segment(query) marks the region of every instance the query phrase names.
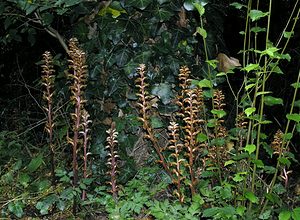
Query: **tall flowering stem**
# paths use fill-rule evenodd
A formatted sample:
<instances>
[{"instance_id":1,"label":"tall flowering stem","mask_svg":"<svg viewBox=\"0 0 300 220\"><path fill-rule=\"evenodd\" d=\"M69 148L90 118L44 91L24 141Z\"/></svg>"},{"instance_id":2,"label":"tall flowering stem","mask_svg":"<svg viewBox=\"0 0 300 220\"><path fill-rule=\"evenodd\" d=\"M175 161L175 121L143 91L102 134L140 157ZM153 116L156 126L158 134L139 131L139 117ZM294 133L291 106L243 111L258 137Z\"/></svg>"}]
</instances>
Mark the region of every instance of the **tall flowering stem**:
<instances>
[{"instance_id":1,"label":"tall flowering stem","mask_svg":"<svg viewBox=\"0 0 300 220\"><path fill-rule=\"evenodd\" d=\"M182 172L183 172L182 166L186 165L185 164L185 160L181 158L181 153L183 145L180 142L179 133L178 135L179 128L178 124L175 122L170 122L170 124L168 128L169 132L169 144L168 149L173 152L170 156L174 160L171 162L169 162L171 170L171 172L176 176L172 178L172 180L176 187L175 193L181 203L183 203L185 198L184 193L184 188L183 181L185 178Z\"/></svg>"},{"instance_id":2,"label":"tall flowering stem","mask_svg":"<svg viewBox=\"0 0 300 220\"><path fill-rule=\"evenodd\" d=\"M110 180L109 183L111 187L110 193L111 192L112 194L114 199L117 200L118 193L117 178L117 158L119 158L116 148L118 143L117 138L118 132L116 132L115 125L114 121L111 125L110 129L109 129L106 131L108 135L107 140L106 138L107 144L106 148L108 151L108 160L107 164L109 168L108 175L110 176Z\"/></svg>"},{"instance_id":3,"label":"tall flowering stem","mask_svg":"<svg viewBox=\"0 0 300 220\"><path fill-rule=\"evenodd\" d=\"M168 174L171 178L172 174L166 161L162 153L163 149L159 146L158 141L151 126L149 122L149 111L151 107L150 100L151 99L147 90L149 84L146 83L146 78L145 71L146 73L146 68L145 64L140 64L139 68L137 69L138 77L135 82L136 82L136 86L139 90L140 91L136 94L139 98L137 104L140 110L139 111L140 115L139 119L142 121L143 125L143 129L144 129L146 133L145 137L149 139L153 145L154 148L159 158L159 163L161 163L164 169Z\"/></svg>"},{"instance_id":4,"label":"tall flowering stem","mask_svg":"<svg viewBox=\"0 0 300 220\"><path fill-rule=\"evenodd\" d=\"M78 47L78 41L75 37L69 40L69 57L70 55L69 66L70 72L68 75L72 82L70 87L71 93L71 100L75 107L74 111L71 115L73 121L73 125L72 129L73 133L73 139L69 138L69 142L72 146L72 155L73 177L73 186L77 186L78 182L78 162L77 155L78 147L80 140L79 134L82 129L82 125L81 121L82 117L82 112L84 108L84 105L86 101L84 98L84 90L86 86L87 67L86 64L86 56L84 52Z\"/></svg>"},{"instance_id":5,"label":"tall flowering stem","mask_svg":"<svg viewBox=\"0 0 300 220\"><path fill-rule=\"evenodd\" d=\"M54 121L53 107L54 83L55 75L54 77L53 60L51 53L47 50L43 55L43 59L44 63L42 66L42 85L44 86L43 95L43 99L44 99L46 103L44 107L45 110L47 115L46 118L47 118L45 126L45 128L48 134L49 140L51 171L52 181L52 185L55 185L55 152L53 140L53 129L55 124Z\"/></svg>"},{"instance_id":6,"label":"tall flowering stem","mask_svg":"<svg viewBox=\"0 0 300 220\"><path fill-rule=\"evenodd\" d=\"M83 169L83 177L85 180L88 176L87 168L88 164L88 148L89 134L90 128L89 130L89 125L91 122L91 120L89 120L90 115L88 113L85 109L82 112L82 121L83 129L80 133L82 134L83 138L83 158L84 162ZM85 200L86 196L86 192L84 189L82 195L82 200Z\"/></svg>"}]
</instances>

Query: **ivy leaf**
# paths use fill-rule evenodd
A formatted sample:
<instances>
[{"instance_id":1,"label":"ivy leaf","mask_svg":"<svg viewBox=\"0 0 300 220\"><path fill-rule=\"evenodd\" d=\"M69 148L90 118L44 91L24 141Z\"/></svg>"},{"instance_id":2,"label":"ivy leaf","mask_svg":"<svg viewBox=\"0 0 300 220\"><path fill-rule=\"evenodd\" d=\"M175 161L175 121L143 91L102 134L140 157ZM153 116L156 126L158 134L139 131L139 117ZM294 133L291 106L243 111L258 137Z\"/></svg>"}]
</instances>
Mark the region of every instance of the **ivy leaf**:
<instances>
[{"instance_id":1,"label":"ivy leaf","mask_svg":"<svg viewBox=\"0 0 300 220\"><path fill-rule=\"evenodd\" d=\"M298 123L300 122L300 114L287 114L286 117L289 121L290 120L294 121Z\"/></svg>"},{"instance_id":2,"label":"ivy leaf","mask_svg":"<svg viewBox=\"0 0 300 220\"><path fill-rule=\"evenodd\" d=\"M246 211L246 207L242 206L240 206L236 208L236 213L241 216L243 216L244 212Z\"/></svg>"},{"instance_id":3,"label":"ivy leaf","mask_svg":"<svg viewBox=\"0 0 300 220\"><path fill-rule=\"evenodd\" d=\"M278 220L289 220L291 217L291 212L287 210L283 210L285 211L281 211L278 218L280 219Z\"/></svg>"},{"instance_id":4,"label":"ivy leaf","mask_svg":"<svg viewBox=\"0 0 300 220\"><path fill-rule=\"evenodd\" d=\"M23 215L23 204L19 201L15 202L10 202L8 205L8 210L19 218L21 218Z\"/></svg>"},{"instance_id":5,"label":"ivy leaf","mask_svg":"<svg viewBox=\"0 0 300 220\"><path fill-rule=\"evenodd\" d=\"M160 118L155 116L153 116L150 118L151 122L151 127L155 129L158 128L162 128L163 126L163 124Z\"/></svg>"},{"instance_id":6,"label":"ivy leaf","mask_svg":"<svg viewBox=\"0 0 300 220\"><path fill-rule=\"evenodd\" d=\"M171 12L166 10L162 8L159 8L155 13L155 14L158 18L160 22L163 22L170 19L173 15Z\"/></svg>"},{"instance_id":7,"label":"ivy leaf","mask_svg":"<svg viewBox=\"0 0 300 220\"><path fill-rule=\"evenodd\" d=\"M266 31L266 28L257 27L253 27L249 30L255 33L264 32Z\"/></svg>"},{"instance_id":8,"label":"ivy leaf","mask_svg":"<svg viewBox=\"0 0 300 220\"><path fill-rule=\"evenodd\" d=\"M248 117L257 110L256 109L255 107L250 107L246 109L244 110L246 111L244 111L247 117Z\"/></svg>"},{"instance_id":9,"label":"ivy leaf","mask_svg":"<svg viewBox=\"0 0 300 220\"><path fill-rule=\"evenodd\" d=\"M283 100L280 98L278 98L270 96L265 96L264 99L264 103L268 106L279 105L283 105Z\"/></svg>"},{"instance_id":10,"label":"ivy leaf","mask_svg":"<svg viewBox=\"0 0 300 220\"><path fill-rule=\"evenodd\" d=\"M245 146L244 150L248 152L249 154L253 153L256 149L256 146L253 144L249 144Z\"/></svg>"},{"instance_id":11,"label":"ivy leaf","mask_svg":"<svg viewBox=\"0 0 300 220\"><path fill-rule=\"evenodd\" d=\"M146 7L153 1L151 0L127 0L126 3L128 5L133 7L138 8L142 10L146 9Z\"/></svg>"},{"instance_id":12,"label":"ivy leaf","mask_svg":"<svg viewBox=\"0 0 300 220\"><path fill-rule=\"evenodd\" d=\"M267 16L269 13L267 12L263 12L259 10L251 10L249 14L250 18L252 21L256 21L263 17Z\"/></svg>"},{"instance_id":13,"label":"ivy leaf","mask_svg":"<svg viewBox=\"0 0 300 220\"><path fill-rule=\"evenodd\" d=\"M247 198L250 202L258 204L256 203L258 203L258 199L254 194L254 193L250 191L246 191L248 192L245 192L245 198Z\"/></svg>"},{"instance_id":14,"label":"ivy leaf","mask_svg":"<svg viewBox=\"0 0 300 220\"><path fill-rule=\"evenodd\" d=\"M216 214L220 212L220 208L218 207L212 207L214 208L209 208L204 210L203 213L202 217L212 217L216 215Z\"/></svg>"},{"instance_id":15,"label":"ivy leaf","mask_svg":"<svg viewBox=\"0 0 300 220\"><path fill-rule=\"evenodd\" d=\"M170 84L166 83L159 83L161 84L156 84L153 88L151 92L151 94L157 96L161 100L164 105L166 105L170 103L172 98L172 89Z\"/></svg>"},{"instance_id":16,"label":"ivy leaf","mask_svg":"<svg viewBox=\"0 0 300 220\"><path fill-rule=\"evenodd\" d=\"M197 10L200 16L203 16L205 12L205 9L201 4L197 3L193 3L193 5Z\"/></svg>"}]
</instances>

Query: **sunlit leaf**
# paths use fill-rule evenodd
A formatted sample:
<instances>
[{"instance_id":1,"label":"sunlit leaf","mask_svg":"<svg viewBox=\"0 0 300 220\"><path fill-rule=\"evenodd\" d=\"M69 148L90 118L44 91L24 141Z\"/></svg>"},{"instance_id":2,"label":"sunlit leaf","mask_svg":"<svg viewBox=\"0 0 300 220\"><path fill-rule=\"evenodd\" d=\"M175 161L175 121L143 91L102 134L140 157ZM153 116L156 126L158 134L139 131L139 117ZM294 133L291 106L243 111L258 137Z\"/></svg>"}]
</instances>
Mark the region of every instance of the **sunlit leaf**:
<instances>
[{"instance_id":1,"label":"sunlit leaf","mask_svg":"<svg viewBox=\"0 0 300 220\"><path fill-rule=\"evenodd\" d=\"M286 117L289 121L290 120L294 121L298 123L300 122L300 114L287 114Z\"/></svg>"},{"instance_id":2,"label":"sunlit leaf","mask_svg":"<svg viewBox=\"0 0 300 220\"><path fill-rule=\"evenodd\" d=\"M211 81L207 80L208 79L204 79L200 81L199 80L198 86L201 88L212 88L212 84Z\"/></svg>"},{"instance_id":3,"label":"sunlit leaf","mask_svg":"<svg viewBox=\"0 0 300 220\"><path fill-rule=\"evenodd\" d=\"M200 27L197 27L196 32L200 34L203 38L206 38L207 37L207 33L206 30Z\"/></svg>"},{"instance_id":4,"label":"sunlit leaf","mask_svg":"<svg viewBox=\"0 0 300 220\"><path fill-rule=\"evenodd\" d=\"M289 38L293 36L294 34L294 32L291 32L285 31L283 36L286 38Z\"/></svg>"},{"instance_id":5,"label":"sunlit leaf","mask_svg":"<svg viewBox=\"0 0 300 220\"><path fill-rule=\"evenodd\" d=\"M237 9L241 9L243 7L248 7L245 5L241 4L237 2L234 2L229 5L232 6L236 8Z\"/></svg>"},{"instance_id":6,"label":"sunlit leaf","mask_svg":"<svg viewBox=\"0 0 300 220\"><path fill-rule=\"evenodd\" d=\"M256 149L256 146L253 144L249 144L245 146L244 150L248 152L249 154L253 153Z\"/></svg>"},{"instance_id":7,"label":"sunlit leaf","mask_svg":"<svg viewBox=\"0 0 300 220\"><path fill-rule=\"evenodd\" d=\"M259 65L260 64L249 64L245 67L241 69L244 70L247 72L253 71L254 70L258 70L260 68Z\"/></svg>"},{"instance_id":8,"label":"sunlit leaf","mask_svg":"<svg viewBox=\"0 0 300 220\"><path fill-rule=\"evenodd\" d=\"M291 212L287 210L283 210L285 211L281 211L278 217L279 220L289 220L291 217Z\"/></svg>"},{"instance_id":9,"label":"sunlit leaf","mask_svg":"<svg viewBox=\"0 0 300 220\"><path fill-rule=\"evenodd\" d=\"M250 107L246 109L244 110L246 111L244 111L247 117L248 117L257 110L256 109L255 107Z\"/></svg>"},{"instance_id":10,"label":"sunlit leaf","mask_svg":"<svg viewBox=\"0 0 300 220\"><path fill-rule=\"evenodd\" d=\"M246 191L248 192L245 192L245 198L247 198L250 202L258 204L256 203L258 203L258 199L254 194L254 193L250 191Z\"/></svg>"},{"instance_id":11,"label":"sunlit leaf","mask_svg":"<svg viewBox=\"0 0 300 220\"><path fill-rule=\"evenodd\" d=\"M267 12L263 12L259 10L251 10L249 14L250 18L252 21L256 21L263 17L267 16L269 13Z\"/></svg>"}]
</instances>

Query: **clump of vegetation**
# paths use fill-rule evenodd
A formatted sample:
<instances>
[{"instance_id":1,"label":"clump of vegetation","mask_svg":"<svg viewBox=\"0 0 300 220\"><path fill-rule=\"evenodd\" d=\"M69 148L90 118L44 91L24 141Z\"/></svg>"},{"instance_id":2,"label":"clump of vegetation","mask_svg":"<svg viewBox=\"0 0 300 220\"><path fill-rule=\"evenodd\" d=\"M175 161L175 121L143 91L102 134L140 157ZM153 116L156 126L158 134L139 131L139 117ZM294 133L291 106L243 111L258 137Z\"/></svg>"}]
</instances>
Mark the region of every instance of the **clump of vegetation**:
<instances>
[{"instance_id":1,"label":"clump of vegetation","mask_svg":"<svg viewBox=\"0 0 300 220\"><path fill-rule=\"evenodd\" d=\"M293 4L289 17L277 41L271 34L274 2L240 1L226 5L217 1L144 1L101 1L97 3L80 1L61 1L60 6L49 2L42 6L33 1L22 5L15 3L27 14L22 17L33 19L47 32L56 38L68 56L67 62L49 52L43 54L41 83L42 87L41 105L44 110L43 119L39 122L43 128L36 128L36 140L30 132L33 127L19 134L20 123L14 131L5 130L0 132L1 172L0 184L1 218L11 218L66 219L70 218L111 219L246 219L250 216L255 219L300 219L297 172L298 157L296 151L300 128L299 100L300 70L292 79L288 98L284 98L273 85L278 79L286 77L282 66L293 61L287 48L297 33L296 27L300 11L298 1ZM213 26L213 18L218 16L215 6L227 6L241 15L246 27L239 33L243 43L240 47L240 60L230 56L216 39L221 35L221 24L217 27ZM78 38L71 38L67 46L61 34L52 27L54 18L52 14L73 16L75 22L71 33ZM6 29L13 28L16 21L6 20ZM9 42L17 32L11 32L5 39ZM8 3L2 3L0 8L9 9ZM92 11L82 17L77 11L83 12ZM280 112L279 119L272 110ZM101 24L101 33L97 30Z\"/></svg>"}]
</instances>

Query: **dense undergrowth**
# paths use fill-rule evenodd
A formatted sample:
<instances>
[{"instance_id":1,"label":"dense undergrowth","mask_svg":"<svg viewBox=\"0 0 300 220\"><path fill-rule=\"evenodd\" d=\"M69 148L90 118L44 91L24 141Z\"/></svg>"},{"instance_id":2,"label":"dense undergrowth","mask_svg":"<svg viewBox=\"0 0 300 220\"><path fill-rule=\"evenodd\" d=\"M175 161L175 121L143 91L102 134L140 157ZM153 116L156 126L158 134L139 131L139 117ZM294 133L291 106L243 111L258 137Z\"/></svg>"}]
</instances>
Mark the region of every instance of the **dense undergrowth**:
<instances>
[{"instance_id":1,"label":"dense undergrowth","mask_svg":"<svg viewBox=\"0 0 300 220\"><path fill-rule=\"evenodd\" d=\"M68 58L45 52L40 63L42 77L38 84L42 94L40 99L34 99L44 112L36 127L26 128L25 121L0 124L5 128L0 133L0 173L0 196L1 218L6 219L16 218L35 219L281 219L300 219L298 165L298 147L300 128L299 100L300 76L299 68L289 76L284 67L293 61L289 47L293 39L299 34L296 29L300 11L299 1L295 1L277 39L271 36L274 1L264 2L248 0L229 4L216 1L119 1L104 1L89 15L74 23L73 37L67 42L48 24L42 27L47 31L53 33L62 45ZM244 25L240 33L243 44L235 58L229 56L223 40L217 39L223 34L222 17L216 7L229 7L243 17ZM41 21L52 14L44 15L46 9L32 1L27 7L20 8ZM81 0L73 4L63 3L64 12L55 5L48 5L54 12L68 15L72 7L83 10L89 8ZM283 79L289 83L284 94L278 92L277 83Z\"/></svg>"}]
</instances>

